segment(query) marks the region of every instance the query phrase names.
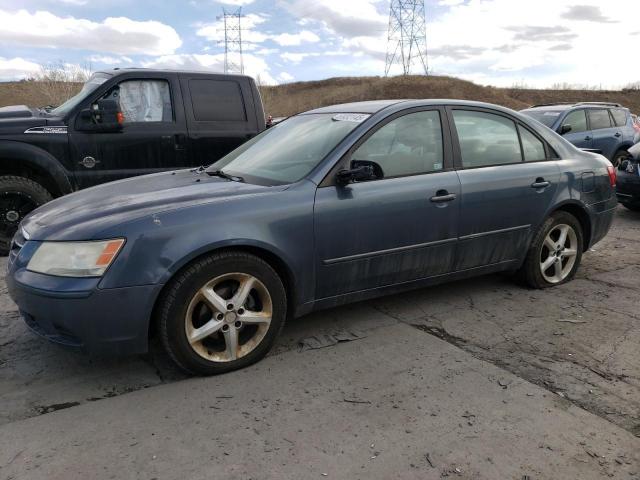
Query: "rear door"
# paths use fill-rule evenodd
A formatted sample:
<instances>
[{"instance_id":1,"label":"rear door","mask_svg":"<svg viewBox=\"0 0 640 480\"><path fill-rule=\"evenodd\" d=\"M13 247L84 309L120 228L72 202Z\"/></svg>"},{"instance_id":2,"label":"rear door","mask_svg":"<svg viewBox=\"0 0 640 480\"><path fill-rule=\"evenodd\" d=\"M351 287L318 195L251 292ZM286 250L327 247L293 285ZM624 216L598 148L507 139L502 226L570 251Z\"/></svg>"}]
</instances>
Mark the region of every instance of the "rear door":
<instances>
[{"instance_id":1,"label":"rear door","mask_svg":"<svg viewBox=\"0 0 640 480\"><path fill-rule=\"evenodd\" d=\"M514 119L493 110L451 107L450 111L454 145L454 156L461 184L461 196L458 252L455 267L457 271L518 260L526 251L531 232L542 222L556 191L560 177L560 171L556 161L549 158L549 152L542 139Z\"/></svg>"},{"instance_id":2,"label":"rear door","mask_svg":"<svg viewBox=\"0 0 640 480\"><path fill-rule=\"evenodd\" d=\"M593 108L587 110L589 123L593 136L593 144L592 148L602 152L604 156L611 160L616 152L622 140L622 134L621 129L614 124L608 109L602 108Z\"/></svg>"},{"instance_id":3,"label":"rear door","mask_svg":"<svg viewBox=\"0 0 640 480\"><path fill-rule=\"evenodd\" d=\"M560 125L571 125L571 131L564 135L564 138L580 149L591 149L593 144L593 135L588 126L586 111L583 109L579 109L568 113Z\"/></svg>"},{"instance_id":4,"label":"rear door","mask_svg":"<svg viewBox=\"0 0 640 480\"><path fill-rule=\"evenodd\" d=\"M445 274L452 270L457 237L460 184L456 173L452 167L448 128L442 128L443 109L434 108L421 111L405 112L385 121L348 154L344 167L359 161L374 161L381 168L377 179L337 186L331 177L317 189L314 213L314 224L317 254L317 298L323 298Z\"/></svg>"},{"instance_id":5,"label":"rear door","mask_svg":"<svg viewBox=\"0 0 640 480\"><path fill-rule=\"evenodd\" d=\"M188 146L190 166L210 165L255 135L260 131L256 114L254 94L248 79L244 77L200 74L180 74L180 81L182 88L189 135Z\"/></svg>"}]
</instances>

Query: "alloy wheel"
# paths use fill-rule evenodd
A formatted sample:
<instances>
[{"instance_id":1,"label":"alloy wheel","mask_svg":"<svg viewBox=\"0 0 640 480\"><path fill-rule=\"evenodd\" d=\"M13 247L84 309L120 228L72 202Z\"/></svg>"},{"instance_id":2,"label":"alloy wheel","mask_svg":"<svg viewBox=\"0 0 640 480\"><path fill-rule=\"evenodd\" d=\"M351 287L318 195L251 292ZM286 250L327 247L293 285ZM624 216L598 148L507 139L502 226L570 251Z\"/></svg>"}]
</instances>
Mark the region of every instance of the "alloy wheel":
<instances>
[{"instance_id":1,"label":"alloy wheel","mask_svg":"<svg viewBox=\"0 0 640 480\"><path fill-rule=\"evenodd\" d=\"M190 302L185 317L185 327L186 337L192 349L201 357L211 362L231 362L246 356L260 344L269 329L273 313L273 305L270 293L263 283L254 276L244 273L230 273L219 276L208 282L197 291Z\"/></svg>"},{"instance_id":2,"label":"alloy wheel","mask_svg":"<svg viewBox=\"0 0 640 480\"><path fill-rule=\"evenodd\" d=\"M561 282L569 276L575 264L578 253L578 244L576 232L571 226L564 224L560 224L554 226L546 236L541 248L540 257L540 270L545 280L553 285Z\"/></svg>"}]
</instances>

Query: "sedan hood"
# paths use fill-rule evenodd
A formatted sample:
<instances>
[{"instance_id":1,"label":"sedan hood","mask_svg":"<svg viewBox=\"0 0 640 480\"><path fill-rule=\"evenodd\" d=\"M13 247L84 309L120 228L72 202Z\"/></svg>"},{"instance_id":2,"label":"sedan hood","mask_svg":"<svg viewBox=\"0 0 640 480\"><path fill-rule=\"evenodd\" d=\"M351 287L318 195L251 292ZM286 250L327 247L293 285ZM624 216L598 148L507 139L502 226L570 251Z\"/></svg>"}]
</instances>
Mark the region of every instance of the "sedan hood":
<instances>
[{"instance_id":1,"label":"sedan hood","mask_svg":"<svg viewBox=\"0 0 640 480\"><path fill-rule=\"evenodd\" d=\"M100 232L126 222L167 211L206 203L225 202L240 196L259 195L286 188L281 186L270 187L246 184L208 175L206 172L193 170L176 171L131 178L98 186L57 199L37 209L24 219L21 225L31 240L89 240L99 238Z\"/></svg>"}]
</instances>

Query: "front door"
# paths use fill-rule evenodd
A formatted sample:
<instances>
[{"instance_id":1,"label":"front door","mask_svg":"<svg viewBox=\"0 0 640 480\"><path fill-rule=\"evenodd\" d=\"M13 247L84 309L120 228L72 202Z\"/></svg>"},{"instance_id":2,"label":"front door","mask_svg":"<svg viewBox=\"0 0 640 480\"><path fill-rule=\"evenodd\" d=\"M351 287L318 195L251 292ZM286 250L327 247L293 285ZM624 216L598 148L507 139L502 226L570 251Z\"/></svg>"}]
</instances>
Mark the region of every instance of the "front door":
<instances>
[{"instance_id":1,"label":"front door","mask_svg":"<svg viewBox=\"0 0 640 480\"><path fill-rule=\"evenodd\" d=\"M187 168L187 132L183 113L176 106L175 100L179 98L177 80L173 82L169 78L126 79L111 88L101 98L112 98L118 101L124 117L123 130L119 132L72 133L71 142L75 149L76 177L80 188L132 176L179 168Z\"/></svg>"},{"instance_id":2,"label":"front door","mask_svg":"<svg viewBox=\"0 0 640 480\"><path fill-rule=\"evenodd\" d=\"M518 125L510 118L490 111L453 109L454 132L459 141L454 143L454 153L462 190L460 212L459 245L455 269L460 271L518 260L526 250L532 232L541 224L554 196L560 177L560 170L555 160L549 158L549 150L540 138L522 125Z\"/></svg>"},{"instance_id":3,"label":"front door","mask_svg":"<svg viewBox=\"0 0 640 480\"><path fill-rule=\"evenodd\" d=\"M456 243L460 186L457 174L451 169L448 132L442 128L443 111L433 109L405 114L387 121L351 152L347 165L360 161L374 162L379 166L377 179L349 184L345 186L331 185L317 188L314 217L317 258L317 298L325 298L342 294L395 284L447 273L452 269Z\"/></svg>"}]
</instances>

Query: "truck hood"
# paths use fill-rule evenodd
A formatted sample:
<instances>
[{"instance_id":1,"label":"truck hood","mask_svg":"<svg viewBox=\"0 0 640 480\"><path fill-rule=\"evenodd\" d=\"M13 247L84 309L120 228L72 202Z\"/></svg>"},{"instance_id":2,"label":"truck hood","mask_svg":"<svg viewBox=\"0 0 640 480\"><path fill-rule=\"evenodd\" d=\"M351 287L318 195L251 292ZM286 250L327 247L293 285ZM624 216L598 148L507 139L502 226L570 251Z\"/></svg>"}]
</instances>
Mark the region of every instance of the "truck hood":
<instances>
[{"instance_id":1,"label":"truck hood","mask_svg":"<svg viewBox=\"0 0 640 480\"><path fill-rule=\"evenodd\" d=\"M0 135L14 135L26 133L66 133L66 127L62 118L47 113L41 110L22 105L12 106L0 107ZM57 127L54 131L45 130L48 126ZM27 132L30 128L31 131Z\"/></svg>"},{"instance_id":2,"label":"truck hood","mask_svg":"<svg viewBox=\"0 0 640 480\"><path fill-rule=\"evenodd\" d=\"M258 196L286 188L282 186L275 187L261 186L232 181L208 175L206 172L193 170L174 171L131 178L94 187L59 198L35 210L23 220L22 227L31 240L90 240L99 238L101 232L126 222L172 210L208 203L232 201L234 198L254 195Z\"/></svg>"}]
</instances>

